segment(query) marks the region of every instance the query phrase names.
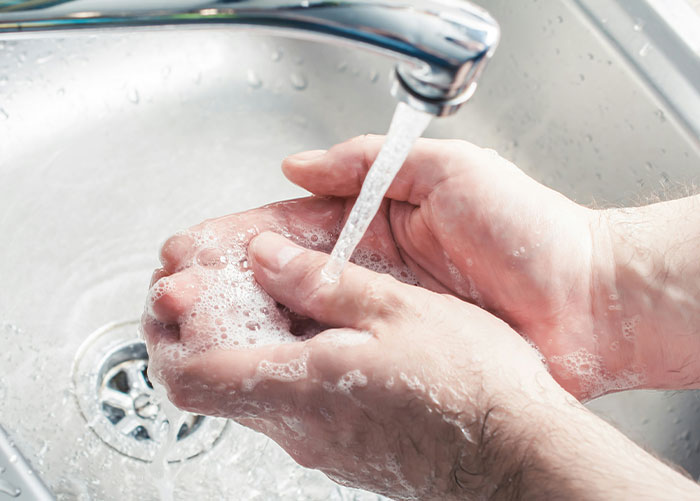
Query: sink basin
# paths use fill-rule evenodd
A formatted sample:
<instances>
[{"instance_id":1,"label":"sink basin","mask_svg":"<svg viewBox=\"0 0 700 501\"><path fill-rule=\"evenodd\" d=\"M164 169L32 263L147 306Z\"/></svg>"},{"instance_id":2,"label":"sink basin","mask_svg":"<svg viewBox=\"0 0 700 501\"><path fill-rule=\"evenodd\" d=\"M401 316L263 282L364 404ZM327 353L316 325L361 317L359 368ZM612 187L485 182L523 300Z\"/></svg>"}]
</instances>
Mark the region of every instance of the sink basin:
<instances>
[{"instance_id":1,"label":"sink basin","mask_svg":"<svg viewBox=\"0 0 700 501\"><path fill-rule=\"evenodd\" d=\"M143 460L125 454L98 434L82 406L73 382L86 339L111 328L127 326L139 317L160 244L173 232L211 217L248 209L270 202L305 195L284 179L278 167L284 155L304 149L326 147L357 134L386 131L395 103L389 94L393 64L387 59L361 51L225 29L122 31L0 41L0 232L4 237L0 267L0 421L58 499L158 499ZM435 120L426 136L461 138L498 150L538 180L583 203L626 204L643 202L649 195L692 180L700 158L697 142L572 3L500 1L482 2L502 24L503 40L472 101L453 117ZM177 481L177 499L378 499L375 495L338 487L320 473L297 467L278 446L256 433L230 422L210 447L188 459ZM700 393L635 391L602 398L588 404L638 442L687 469L696 478L700 472Z\"/></svg>"}]
</instances>

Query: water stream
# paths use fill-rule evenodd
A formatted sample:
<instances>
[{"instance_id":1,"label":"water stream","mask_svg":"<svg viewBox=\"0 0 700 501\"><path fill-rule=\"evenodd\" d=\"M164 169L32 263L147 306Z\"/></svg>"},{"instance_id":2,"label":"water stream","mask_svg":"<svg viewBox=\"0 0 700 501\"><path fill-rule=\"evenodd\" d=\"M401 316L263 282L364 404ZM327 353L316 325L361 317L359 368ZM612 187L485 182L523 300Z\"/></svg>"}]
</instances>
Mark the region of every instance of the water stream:
<instances>
[{"instance_id":1,"label":"water stream","mask_svg":"<svg viewBox=\"0 0 700 501\"><path fill-rule=\"evenodd\" d=\"M399 103L394 114L385 142L366 177L359 195L332 251L330 259L322 271L323 278L330 283L337 282L344 268L377 212L388 189L407 157L413 145L431 121L432 115L414 109L403 103Z\"/></svg>"},{"instance_id":2,"label":"water stream","mask_svg":"<svg viewBox=\"0 0 700 501\"><path fill-rule=\"evenodd\" d=\"M168 466L168 457L176 445L178 433L187 417L187 413L180 410L169 400L165 387L150 378L161 409L167 419L161 424L167 428L167 432L159 445L157 452L150 465L151 475L153 482L159 493L160 501L174 501L175 480L180 470L182 463L172 468Z\"/></svg>"}]
</instances>

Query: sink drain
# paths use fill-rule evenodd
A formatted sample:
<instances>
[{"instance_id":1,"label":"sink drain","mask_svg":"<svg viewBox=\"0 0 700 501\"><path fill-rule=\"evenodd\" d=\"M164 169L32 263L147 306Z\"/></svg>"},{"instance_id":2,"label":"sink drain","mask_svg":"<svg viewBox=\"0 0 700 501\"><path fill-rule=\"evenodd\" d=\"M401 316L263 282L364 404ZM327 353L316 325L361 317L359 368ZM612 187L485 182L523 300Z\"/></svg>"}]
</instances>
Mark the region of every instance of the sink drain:
<instances>
[{"instance_id":1,"label":"sink drain","mask_svg":"<svg viewBox=\"0 0 700 501\"><path fill-rule=\"evenodd\" d=\"M155 457L159 444L167 439L167 419L147 374L148 358L145 344L138 335L138 321L127 322L110 324L93 333L79 348L73 367L73 381L75 394L83 416L88 424L101 440L120 453L139 460L150 461ZM169 456L168 461L179 461L193 457L211 448L222 434L226 426L226 420L189 414L178 431L177 442Z\"/></svg>"}]
</instances>

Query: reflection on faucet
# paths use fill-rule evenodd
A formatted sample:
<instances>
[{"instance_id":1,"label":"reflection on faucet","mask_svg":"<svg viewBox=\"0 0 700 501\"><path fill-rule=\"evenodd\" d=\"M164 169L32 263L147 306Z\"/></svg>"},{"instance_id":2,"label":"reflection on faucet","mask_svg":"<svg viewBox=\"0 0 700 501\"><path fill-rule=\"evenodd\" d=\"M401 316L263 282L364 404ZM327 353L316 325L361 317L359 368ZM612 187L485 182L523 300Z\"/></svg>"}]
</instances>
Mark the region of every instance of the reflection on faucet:
<instances>
[{"instance_id":1,"label":"reflection on faucet","mask_svg":"<svg viewBox=\"0 0 700 501\"><path fill-rule=\"evenodd\" d=\"M445 4L434 1L405 2L325 1L305 1L293 3L264 0L226 0L203 2L192 0L154 0L146 3L133 0L0 0L0 38L16 33L87 28L175 25L236 24L308 39L329 37L391 55L399 60L396 70L396 80L392 93L399 99L417 109L441 116L453 113L472 96L481 72L494 51L499 39L499 26L487 12L467 2Z\"/></svg>"}]
</instances>

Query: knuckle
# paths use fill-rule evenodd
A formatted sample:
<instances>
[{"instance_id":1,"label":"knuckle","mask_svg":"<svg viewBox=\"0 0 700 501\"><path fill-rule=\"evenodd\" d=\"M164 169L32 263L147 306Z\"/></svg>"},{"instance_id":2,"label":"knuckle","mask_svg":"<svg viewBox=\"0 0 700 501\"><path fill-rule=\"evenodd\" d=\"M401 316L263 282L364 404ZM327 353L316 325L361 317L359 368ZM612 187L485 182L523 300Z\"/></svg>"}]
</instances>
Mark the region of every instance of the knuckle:
<instances>
[{"instance_id":1,"label":"knuckle","mask_svg":"<svg viewBox=\"0 0 700 501\"><path fill-rule=\"evenodd\" d=\"M189 236L180 234L170 237L163 245L160 252L160 260L164 268L169 271L178 271L183 268L186 261L192 254L194 250L194 242Z\"/></svg>"},{"instance_id":2,"label":"knuckle","mask_svg":"<svg viewBox=\"0 0 700 501\"><path fill-rule=\"evenodd\" d=\"M406 303L403 295L399 292L398 287L393 278L384 274L375 274L366 282L363 292L359 298L364 309L374 312L378 317L386 319L400 316L406 311Z\"/></svg>"},{"instance_id":3,"label":"knuckle","mask_svg":"<svg viewBox=\"0 0 700 501\"><path fill-rule=\"evenodd\" d=\"M316 302L324 298L319 294L319 290L323 284L321 282L321 271L325 263L320 257L310 253L305 253L293 259L301 261L293 265L298 265L301 269L297 282L298 284L296 294L304 303L311 302Z\"/></svg>"}]
</instances>

